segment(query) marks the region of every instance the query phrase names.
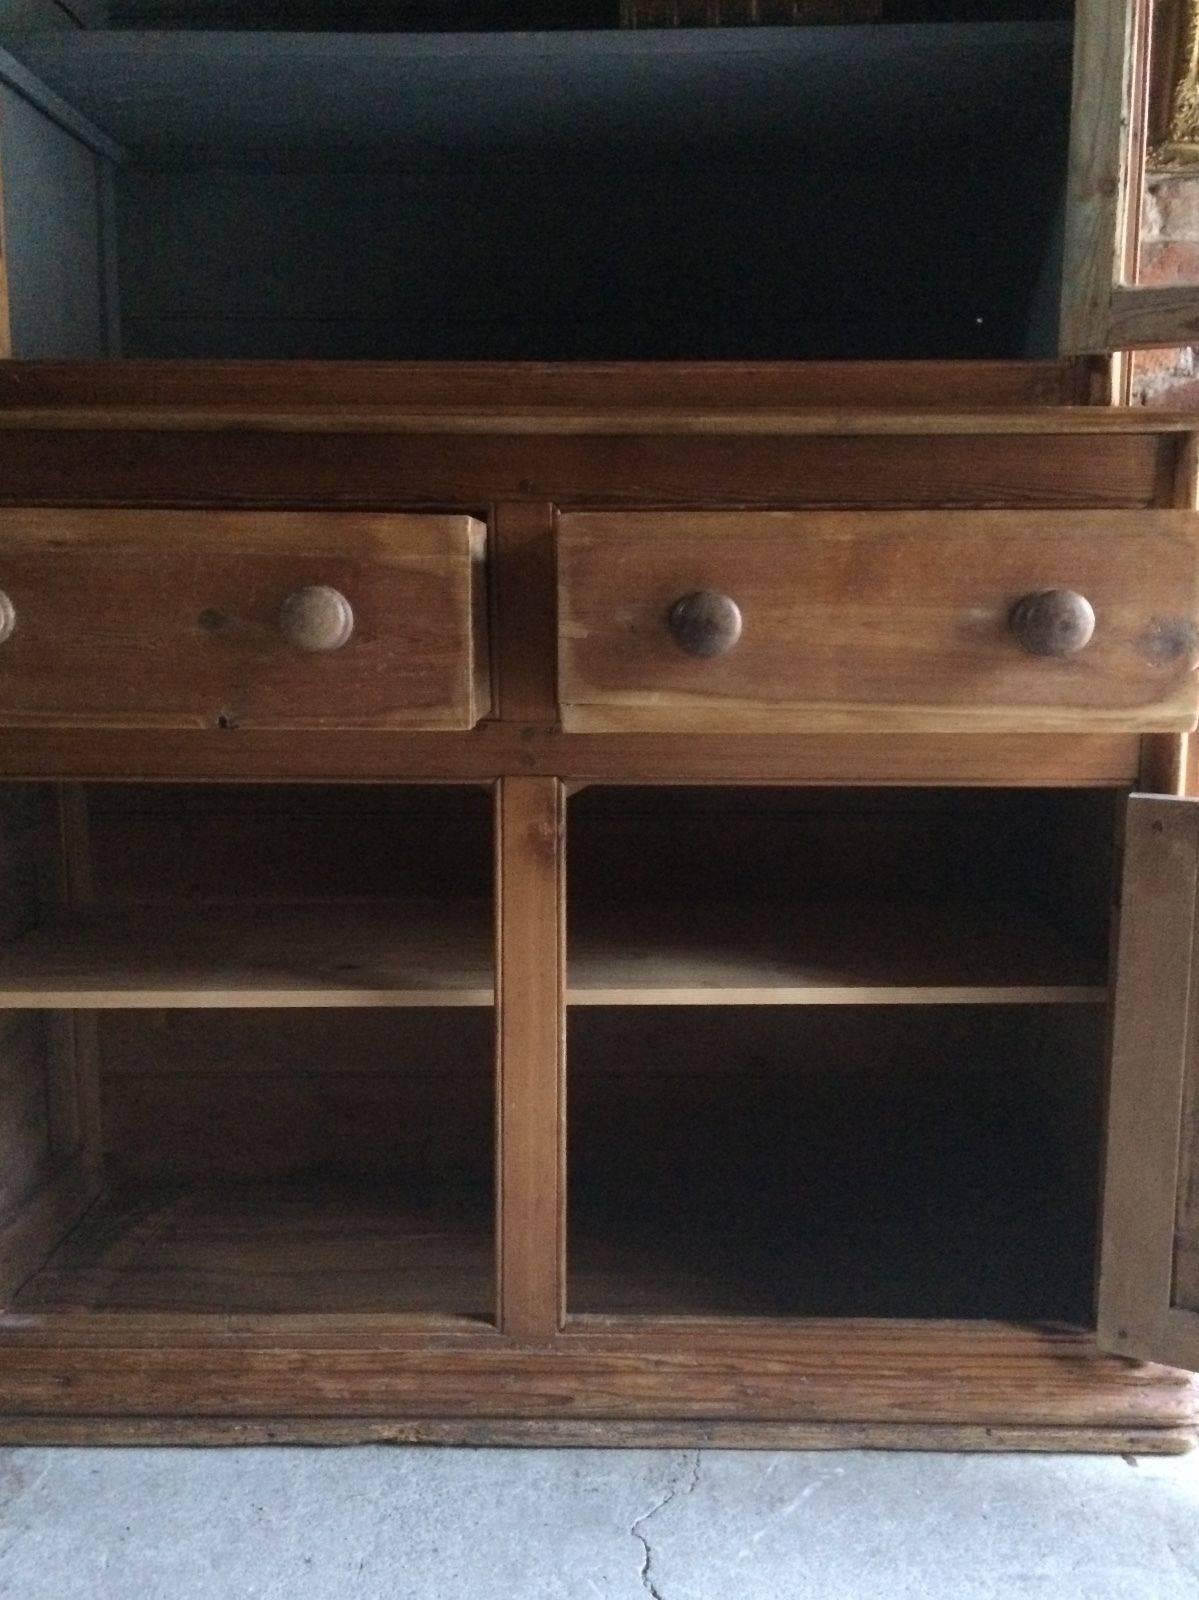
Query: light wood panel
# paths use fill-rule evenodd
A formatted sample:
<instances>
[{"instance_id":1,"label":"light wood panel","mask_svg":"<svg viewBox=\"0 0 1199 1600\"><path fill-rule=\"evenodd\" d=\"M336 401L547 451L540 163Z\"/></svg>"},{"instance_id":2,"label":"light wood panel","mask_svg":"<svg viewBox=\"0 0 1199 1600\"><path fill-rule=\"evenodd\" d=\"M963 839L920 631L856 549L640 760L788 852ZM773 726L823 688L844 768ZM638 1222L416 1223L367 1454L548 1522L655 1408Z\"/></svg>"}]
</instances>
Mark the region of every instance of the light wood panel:
<instances>
[{"instance_id":1,"label":"light wood panel","mask_svg":"<svg viewBox=\"0 0 1199 1600\"><path fill-rule=\"evenodd\" d=\"M1199 655L1199 515L1178 509L1124 517L1110 513L878 511L867 513L571 513L559 522L559 687L564 724L573 731L999 731L1186 730L1194 725L1199 699L1194 672ZM1012 609L1023 596L1056 589L1076 590L1089 600L1099 618L1091 644L1074 656L1033 655L1013 636ZM672 635L668 618L679 599L698 590L733 598L745 623L739 643L715 659L689 654Z\"/></svg>"},{"instance_id":2,"label":"light wood panel","mask_svg":"<svg viewBox=\"0 0 1199 1600\"><path fill-rule=\"evenodd\" d=\"M16 628L0 653L0 725L121 726L147 728L326 727L468 729L487 711L476 668L485 530L470 518L266 513L8 511L0 512L0 583L16 611ZM315 585L343 593L353 611L353 633L339 649L302 649L287 638L281 609L288 597Z\"/></svg>"},{"instance_id":3,"label":"light wood panel","mask_svg":"<svg viewBox=\"0 0 1199 1600\"><path fill-rule=\"evenodd\" d=\"M313 1006L490 1006L493 1001L491 936L487 904L430 900L341 906L336 904L190 908L166 913L127 910L43 926L0 952L0 1008L36 1007L70 1009Z\"/></svg>"},{"instance_id":4,"label":"light wood panel","mask_svg":"<svg viewBox=\"0 0 1199 1600\"><path fill-rule=\"evenodd\" d=\"M569 945L567 1000L574 1006L845 1005L1098 1003L1108 995L1101 964L1077 955L1054 929L1016 903L821 902L729 903L620 904L612 908L579 908Z\"/></svg>"},{"instance_id":5,"label":"light wood panel","mask_svg":"<svg viewBox=\"0 0 1199 1600\"><path fill-rule=\"evenodd\" d=\"M514 1339L537 1343L552 1340L565 1315L565 1200L564 873L564 791L557 778L507 777L497 787L498 1092L499 1328Z\"/></svg>"}]
</instances>

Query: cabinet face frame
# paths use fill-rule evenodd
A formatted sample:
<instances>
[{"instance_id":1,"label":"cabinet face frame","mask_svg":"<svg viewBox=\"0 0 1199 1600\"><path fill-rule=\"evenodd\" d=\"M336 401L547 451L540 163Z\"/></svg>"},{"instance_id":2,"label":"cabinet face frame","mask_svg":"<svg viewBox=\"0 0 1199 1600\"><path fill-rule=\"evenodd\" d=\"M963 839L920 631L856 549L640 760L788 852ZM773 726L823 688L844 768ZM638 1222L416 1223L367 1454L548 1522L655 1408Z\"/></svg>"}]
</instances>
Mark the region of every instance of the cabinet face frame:
<instances>
[{"instance_id":1,"label":"cabinet face frame","mask_svg":"<svg viewBox=\"0 0 1199 1600\"><path fill-rule=\"evenodd\" d=\"M1059 345L1063 353L1081 354L1186 344L1199 338L1199 284L1150 286L1137 283L1142 206L1149 142L1151 53L1155 0L1076 0L1075 46ZM1199 5L1187 0L1168 19L1188 40L1199 25ZM1171 52L1176 61L1185 56L1180 50ZM1178 88L1189 82L1185 73Z\"/></svg>"}]
</instances>

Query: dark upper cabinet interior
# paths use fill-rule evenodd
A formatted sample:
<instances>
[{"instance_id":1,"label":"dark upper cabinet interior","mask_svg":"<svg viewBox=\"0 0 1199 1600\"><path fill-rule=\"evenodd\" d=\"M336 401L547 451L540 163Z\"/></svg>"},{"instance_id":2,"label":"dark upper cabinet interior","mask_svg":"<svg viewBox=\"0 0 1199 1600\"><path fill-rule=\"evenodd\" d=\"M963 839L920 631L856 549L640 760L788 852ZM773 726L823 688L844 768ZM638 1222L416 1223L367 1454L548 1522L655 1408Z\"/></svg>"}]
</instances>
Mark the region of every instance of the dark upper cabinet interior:
<instances>
[{"instance_id":1,"label":"dark upper cabinet interior","mask_svg":"<svg viewBox=\"0 0 1199 1600\"><path fill-rule=\"evenodd\" d=\"M575 14L590 27L560 28L565 7L530 1L504 10L526 31L479 31L481 6L426 0L388 13L419 31L376 33L381 6L349 6L326 33L333 7L269 6L233 6L118 3L111 28L11 35L3 156L15 355L21 357L596 359L1016 358L1054 354L1070 113L1072 28L1060 5L895 5L885 25L619 30L619 6L588 3Z\"/></svg>"}]
</instances>

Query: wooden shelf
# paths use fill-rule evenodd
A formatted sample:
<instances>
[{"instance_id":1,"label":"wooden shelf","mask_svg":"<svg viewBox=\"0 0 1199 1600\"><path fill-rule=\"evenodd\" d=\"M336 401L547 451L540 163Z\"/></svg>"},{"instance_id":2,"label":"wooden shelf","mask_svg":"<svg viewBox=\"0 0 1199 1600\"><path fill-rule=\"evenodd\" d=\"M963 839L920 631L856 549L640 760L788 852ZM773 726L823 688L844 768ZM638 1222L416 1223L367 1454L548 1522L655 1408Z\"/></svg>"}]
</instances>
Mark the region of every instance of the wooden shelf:
<instances>
[{"instance_id":1,"label":"wooden shelf","mask_svg":"<svg viewBox=\"0 0 1199 1600\"><path fill-rule=\"evenodd\" d=\"M576 1006L982 1004L1099 1004L1108 994L1101 964L1077 955L1055 931L1018 906L846 902L805 905L644 905L577 911L569 947L568 1003ZM485 1007L493 1004L492 929L483 902L413 901L312 906L190 907L178 912L100 914L36 929L0 953L0 1009L113 1009L327 1007Z\"/></svg>"},{"instance_id":2,"label":"wooden shelf","mask_svg":"<svg viewBox=\"0 0 1199 1600\"><path fill-rule=\"evenodd\" d=\"M568 950L568 1001L579 1006L1099 1003L1108 995L1101 963L1078 956L1054 930L1021 907L1006 904L940 903L932 905L846 901L841 903L732 905L673 904L575 910Z\"/></svg>"},{"instance_id":3,"label":"wooden shelf","mask_svg":"<svg viewBox=\"0 0 1199 1600\"><path fill-rule=\"evenodd\" d=\"M484 1184L417 1195L387 1184L282 1181L233 1183L221 1181L120 1187L98 1203L18 1294L13 1310L27 1314L99 1311L254 1313L416 1313L491 1318L494 1304L494 1238L490 1187Z\"/></svg>"},{"instance_id":4,"label":"wooden shelf","mask_svg":"<svg viewBox=\"0 0 1199 1600\"><path fill-rule=\"evenodd\" d=\"M0 952L0 1009L102 1009L240 1007L485 1007L494 1004L493 939L488 906L480 901L408 900L397 902L221 907L189 906L176 911L121 911L42 926Z\"/></svg>"}]
</instances>

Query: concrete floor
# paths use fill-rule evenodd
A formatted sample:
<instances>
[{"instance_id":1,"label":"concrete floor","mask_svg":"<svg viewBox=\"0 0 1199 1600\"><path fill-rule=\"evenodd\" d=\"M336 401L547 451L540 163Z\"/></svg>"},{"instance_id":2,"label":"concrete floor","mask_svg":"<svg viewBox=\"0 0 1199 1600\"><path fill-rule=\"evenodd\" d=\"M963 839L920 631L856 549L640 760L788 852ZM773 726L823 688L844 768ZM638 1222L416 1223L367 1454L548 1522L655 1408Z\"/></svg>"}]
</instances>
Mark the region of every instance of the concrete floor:
<instances>
[{"instance_id":1,"label":"concrete floor","mask_svg":"<svg viewBox=\"0 0 1199 1600\"><path fill-rule=\"evenodd\" d=\"M916 1600L1195 1600L1199 1593L1199 1454L1171 1459L853 1454L418 1450L383 1447L351 1449L113 1450L0 1450L0 1595L6 1600L316 1600L589 1600L775 1600Z\"/></svg>"}]
</instances>

